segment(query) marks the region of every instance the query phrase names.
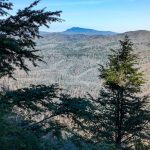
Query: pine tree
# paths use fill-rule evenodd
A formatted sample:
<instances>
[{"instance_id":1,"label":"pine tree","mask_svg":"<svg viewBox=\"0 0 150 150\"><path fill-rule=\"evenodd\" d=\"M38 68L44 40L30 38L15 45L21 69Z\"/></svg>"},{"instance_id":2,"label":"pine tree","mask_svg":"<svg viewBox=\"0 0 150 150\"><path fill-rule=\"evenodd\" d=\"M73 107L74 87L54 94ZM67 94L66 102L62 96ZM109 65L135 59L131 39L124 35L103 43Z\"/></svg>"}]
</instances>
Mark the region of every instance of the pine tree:
<instances>
[{"instance_id":1,"label":"pine tree","mask_svg":"<svg viewBox=\"0 0 150 150\"><path fill-rule=\"evenodd\" d=\"M10 2L6 0L0 0L0 53L0 78L4 76L14 77L13 76L14 71L18 68L23 70L27 72L29 71L29 68L26 62L27 59L30 62L35 66L37 66L37 61L42 61L42 57L39 56L35 47L36 46L35 39L35 38L39 38L41 37L39 33L39 27L44 26L49 27L48 23L58 22L63 21L59 18L60 16L61 11L52 12L50 11L45 11L45 9L33 9L40 1L41 0L37 0L33 2L30 6L18 11L16 15L9 15L8 11L13 9L13 3Z\"/></svg>"},{"instance_id":2,"label":"pine tree","mask_svg":"<svg viewBox=\"0 0 150 150\"><path fill-rule=\"evenodd\" d=\"M100 69L100 77L103 81L103 85L98 99L95 102L96 111L95 112L94 128L92 128L95 137L98 141L102 141L116 145L118 149L132 149L134 144L138 141L142 142L142 141L150 139L149 125L150 117L150 112L147 107L149 103L148 100L148 96L139 96L142 91L141 87L144 83L143 74L138 67L138 57L134 53L133 48L133 44L126 35L124 41L120 41L120 48L117 50L112 50L112 54L109 57L109 63L105 66L100 66L99 71Z\"/></svg>"},{"instance_id":3,"label":"pine tree","mask_svg":"<svg viewBox=\"0 0 150 150\"><path fill-rule=\"evenodd\" d=\"M49 27L50 23L63 21L60 18L61 11L51 12L44 9L37 9L33 8L41 1L39 0L35 1L28 7L22 10L18 10L17 15L12 15L7 12L13 9L13 4L7 0L0 0L0 79L5 76L14 78L14 73L16 69L24 70L26 72L30 71L30 70L27 64L29 62L36 66L38 61L43 61L36 48L35 38L41 38L39 31L40 26L44 26ZM56 104L52 105L52 99L57 98L57 89L55 85L48 86L42 85L35 86L31 86L28 88L19 89L15 91L0 91L0 149L4 150L11 149L21 150L28 149L41 149L40 141L41 139L38 132L34 132L23 127L28 125L31 123L31 120L27 120L29 117L29 115L18 118L22 120L12 119L17 116L21 116L23 114L16 114L12 109L16 106L25 110L35 111L39 113L47 110L42 108L38 107L40 103L52 111L52 106L56 108Z\"/></svg>"}]
</instances>

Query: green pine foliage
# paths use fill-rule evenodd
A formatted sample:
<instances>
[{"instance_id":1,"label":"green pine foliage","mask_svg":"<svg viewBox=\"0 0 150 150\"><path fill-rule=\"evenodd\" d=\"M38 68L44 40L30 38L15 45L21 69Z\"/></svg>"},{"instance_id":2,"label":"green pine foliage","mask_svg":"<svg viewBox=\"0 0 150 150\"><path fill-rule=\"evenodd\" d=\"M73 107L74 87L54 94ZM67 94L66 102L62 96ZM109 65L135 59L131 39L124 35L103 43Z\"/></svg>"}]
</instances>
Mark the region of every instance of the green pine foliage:
<instances>
[{"instance_id":1,"label":"green pine foliage","mask_svg":"<svg viewBox=\"0 0 150 150\"><path fill-rule=\"evenodd\" d=\"M40 140L36 135L34 132L22 129L17 123L11 120L7 120L5 115L5 118L0 118L0 149L3 150L39 150L41 149L40 144L39 145Z\"/></svg>"},{"instance_id":2,"label":"green pine foliage","mask_svg":"<svg viewBox=\"0 0 150 150\"><path fill-rule=\"evenodd\" d=\"M41 37L39 33L39 27L44 26L49 27L48 23L59 22L61 22L60 15L61 11L51 12L52 11L47 11L44 9L34 9L36 5L41 1L39 0L34 1L31 5L27 7L22 10L18 10L17 14L15 15L9 15L8 10L13 10L13 4L9 2L6 0L0 0L0 61L0 78L4 76L14 77L13 76L14 71L18 68L27 72L29 71L28 65L26 64L27 60L33 64L35 66L37 66L37 61L42 61L42 57L37 54L37 49L35 48L36 44L35 42L35 38L39 38Z\"/></svg>"},{"instance_id":3,"label":"green pine foliage","mask_svg":"<svg viewBox=\"0 0 150 150\"><path fill-rule=\"evenodd\" d=\"M35 68L38 64L36 63L39 61L43 62L42 58L37 52L35 40L37 38L41 38L39 31L39 27L44 26L49 27L50 23L63 21L60 18L61 11L52 12L45 9L39 9L35 8L41 0L36 0L29 6L17 12L16 15L10 15L9 11L13 10L13 3L9 2L9 0L0 0L0 80L4 76L14 78L14 73L16 69L24 70L26 72L30 71L28 64L31 63ZM57 90L58 88L54 85L49 86L42 85L32 86L27 88L19 89L15 91L0 91L0 150L8 150L12 149L17 150L35 150L42 149L40 144L42 132L34 131L28 127L36 123L31 120L32 116L28 115L24 116L21 114L16 114L13 109L17 106L19 109L23 109L27 111L34 111L37 113L44 112L49 109L54 110L53 107L57 108L51 104L51 100L57 97ZM41 103L42 108L37 105ZM43 109L46 108L46 110Z\"/></svg>"},{"instance_id":4,"label":"green pine foliage","mask_svg":"<svg viewBox=\"0 0 150 150\"><path fill-rule=\"evenodd\" d=\"M120 48L116 50L112 50L113 54L109 56L109 63L105 66L100 66L99 71L100 69L100 77L103 81L103 86L100 92L99 98L94 101L95 105L95 111L94 127L92 130L94 134L94 139L108 143L115 144L118 149L134 149L136 141L140 140L142 142L149 140L150 136L149 130L150 112L148 108L149 102L149 96L139 96L141 91L141 87L144 83L143 74L137 66L138 64L138 60L137 56L133 53L133 44L126 35L124 41L120 41Z\"/></svg>"}]
</instances>

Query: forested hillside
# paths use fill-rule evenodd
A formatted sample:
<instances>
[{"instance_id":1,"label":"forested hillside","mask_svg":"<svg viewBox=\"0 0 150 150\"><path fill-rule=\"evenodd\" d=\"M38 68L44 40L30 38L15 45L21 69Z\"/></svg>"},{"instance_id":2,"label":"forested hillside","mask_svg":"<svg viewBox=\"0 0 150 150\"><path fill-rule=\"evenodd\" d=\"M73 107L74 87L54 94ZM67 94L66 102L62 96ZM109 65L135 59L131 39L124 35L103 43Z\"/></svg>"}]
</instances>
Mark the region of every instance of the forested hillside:
<instances>
[{"instance_id":1,"label":"forested hillside","mask_svg":"<svg viewBox=\"0 0 150 150\"><path fill-rule=\"evenodd\" d=\"M40 54L44 59L46 63L40 63L38 68L31 68L32 71L30 72L29 76L23 72L18 71L16 75L17 81L6 80L6 82L10 82L10 88L18 88L26 86L33 83L34 84L40 83L47 84L54 83L58 83L65 89L70 91L74 95L83 95L87 92L92 92L95 96L100 86L98 79L98 64L105 64L107 60L107 57L110 53L110 48L118 48L118 41L124 37L127 34L134 44L134 48L135 52L139 55L140 66L145 73L147 80L144 91L147 93L150 86L149 78L150 70L149 66L150 64L150 31L132 31L134 32L129 32L109 37L105 36L98 36L76 35L65 35L58 33L51 33L44 35L42 39L36 40L37 47L40 51L39 55Z\"/></svg>"}]
</instances>

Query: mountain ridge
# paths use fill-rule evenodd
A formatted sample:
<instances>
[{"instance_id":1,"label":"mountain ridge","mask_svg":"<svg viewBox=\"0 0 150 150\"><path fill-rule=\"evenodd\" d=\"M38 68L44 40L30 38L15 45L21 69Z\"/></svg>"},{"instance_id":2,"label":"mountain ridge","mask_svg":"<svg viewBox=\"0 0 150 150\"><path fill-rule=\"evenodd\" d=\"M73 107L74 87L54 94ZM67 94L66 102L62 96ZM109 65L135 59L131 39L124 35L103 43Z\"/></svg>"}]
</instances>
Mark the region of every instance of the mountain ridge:
<instances>
[{"instance_id":1,"label":"mountain ridge","mask_svg":"<svg viewBox=\"0 0 150 150\"><path fill-rule=\"evenodd\" d=\"M144 87L144 93L150 93L149 86L150 88L150 67L149 69L150 63L150 31L137 30L139 31L134 31L126 32L122 34L118 34L113 36L85 35L81 35L77 34L73 35L60 34L60 33L47 34L40 39L35 40L37 44L37 49L40 49L39 54L41 56L43 56L44 60L47 64L40 63L38 68L31 67L31 71L29 76L22 72L17 72L16 75L17 83L13 83L15 81L12 81L12 85L16 85L19 87L28 86L30 82L30 84L49 84L58 83L62 87L74 95L83 95L87 93L87 92L92 93L95 95L97 94L100 87L101 83L98 78L99 73L97 67L98 69L98 64L106 64L108 56L111 52L110 49L115 49L119 48L118 45L118 41L123 39L125 35L128 35L131 40L134 44L134 48L139 57L139 61L142 71L144 71L147 83Z\"/></svg>"},{"instance_id":2,"label":"mountain ridge","mask_svg":"<svg viewBox=\"0 0 150 150\"><path fill-rule=\"evenodd\" d=\"M103 35L107 36L108 34L108 36L113 35L119 34L118 33L110 31L101 31L93 29L85 28L77 27L73 27L68 29L65 31L61 33L66 34L78 34L93 35Z\"/></svg>"},{"instance_id":3,"label":"mountain ridge","mask_svg":"<svg viewBox=\"0 0 150 150\"><path fill-rule=\"evenodd\" d=\"M84 28L78 27L74 27L70 28L64 31L60 32L52 32L44 31L40 31L40 35L45 36L50 36L48 35L53 34L54 36L54 34L69 35L80 35L95 36L112 36L119 35L128 34L128 35L132 34L149 33L150 31L146 30L138 30L128 31L120 33L115 32L111 31L101 31L93 29Z\"/></svg>"}]
</instances>

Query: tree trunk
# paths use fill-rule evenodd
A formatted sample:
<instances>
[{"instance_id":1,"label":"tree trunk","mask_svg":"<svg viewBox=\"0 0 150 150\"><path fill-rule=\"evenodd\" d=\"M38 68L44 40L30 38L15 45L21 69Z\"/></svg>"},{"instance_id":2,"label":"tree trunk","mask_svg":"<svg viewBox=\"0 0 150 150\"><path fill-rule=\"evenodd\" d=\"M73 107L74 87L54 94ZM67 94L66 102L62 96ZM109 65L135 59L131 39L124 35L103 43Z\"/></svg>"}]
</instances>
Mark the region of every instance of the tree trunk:
<instances>
[{"instance_id":1,"label":"tree trunk","mask_svg":"<svg viewBox=\"0 0 150 150\"><path fill-rule=\"evenodd\" d=\"M122 132L123 118L123 89L120 89L120 87L118 88L117 103L117 110L116 108L117 112L115 113L117 113L116 128L117 129L116 134L116 144L119 148L119 150L123 149L121 147L122 136Z\"/></svg>"}]
</instances>

